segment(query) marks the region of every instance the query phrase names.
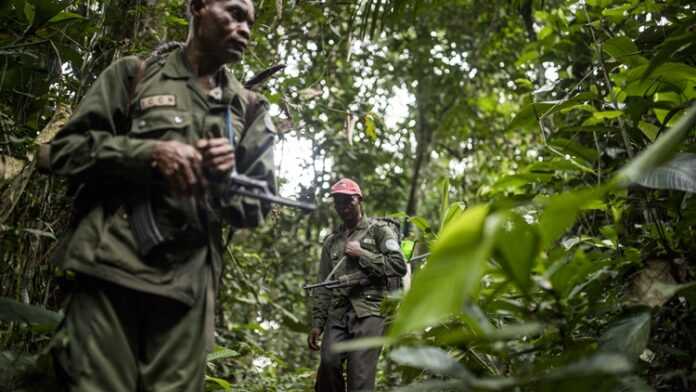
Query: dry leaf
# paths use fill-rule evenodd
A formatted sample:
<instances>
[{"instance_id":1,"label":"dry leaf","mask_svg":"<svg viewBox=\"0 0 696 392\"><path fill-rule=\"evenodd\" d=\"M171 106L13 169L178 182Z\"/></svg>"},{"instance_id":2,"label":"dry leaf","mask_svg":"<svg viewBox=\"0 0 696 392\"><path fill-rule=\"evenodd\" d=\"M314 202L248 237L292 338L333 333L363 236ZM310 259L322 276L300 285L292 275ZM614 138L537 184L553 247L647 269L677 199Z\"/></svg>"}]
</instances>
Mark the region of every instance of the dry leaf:
<instances>
[{"instance_id":1,"label":"dry leaf","mask_svg":"<svg viewBox=\"0 0 696 392\"><path fill-rule=\"evenodd\" d=\"M27 162L8 156L0 155L0 179L7 180L12 178L16 176L23 169Z\"/></svg>"},{"instance_id":2,"label":"dry leaf","mask_svg":"<svg viewBox=\"0 0 696 392\"><path fill-rule=\"evenodd\" d=\"M35 142L37 144L44 144L50 142L54 138L57 133L65 124L69 119L71 115L71 109L68 105L59 104L56 109L55 113L49 122L39 134Z\"/></svg>"},{"instance_id":3,"label":"dry leaf","mask_svg":"<svg viewBox=\"0 0 696 392\"><path fill-rule=\"evenodd\" d=\"M309 100L311 99L322 95L322 91L319 89L311 88L302 89L299 93L300 98L304 100Z\"/></svg>"}]
</instances>

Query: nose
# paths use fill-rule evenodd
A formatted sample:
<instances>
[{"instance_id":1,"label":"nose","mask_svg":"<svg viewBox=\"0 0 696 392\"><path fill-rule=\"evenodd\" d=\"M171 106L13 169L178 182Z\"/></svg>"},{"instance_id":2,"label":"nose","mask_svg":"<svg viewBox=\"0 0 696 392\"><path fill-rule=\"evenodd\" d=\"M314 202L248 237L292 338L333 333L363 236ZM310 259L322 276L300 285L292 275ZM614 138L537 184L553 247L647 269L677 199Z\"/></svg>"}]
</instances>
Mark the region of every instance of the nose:
<instances>
[{"instance_id":1,"label":"nose","mask_svg":"<svg viewBox=\"0 0 696 392\"><path fill-rule=\"evenodd\" d=\"M246 21L242 21L244 22L239 23L237 30L238 35L246 40L250 40L250 26L248 22Z\"/></svg>"}]
</instances>

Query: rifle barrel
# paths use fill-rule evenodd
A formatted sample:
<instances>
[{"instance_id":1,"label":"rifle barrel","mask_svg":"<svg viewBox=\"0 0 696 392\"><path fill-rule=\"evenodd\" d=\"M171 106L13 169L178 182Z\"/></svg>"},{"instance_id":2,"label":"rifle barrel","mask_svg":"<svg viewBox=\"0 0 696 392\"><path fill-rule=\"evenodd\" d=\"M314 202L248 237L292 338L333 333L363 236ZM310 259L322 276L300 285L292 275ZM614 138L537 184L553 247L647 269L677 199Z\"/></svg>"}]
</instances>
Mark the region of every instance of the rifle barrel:
<instances>
[{"instance_id":1,"label":"rifle barrel","mask_svg":"<svg viewBox=\"0 0 696 392\"><path fill-rule=\"evenodd\" d=\"M274 194L269 190L267 182L262 180L258 180L245 175L234 173L229 176L230 181L233 185L231 191L233 193L266 201L273 203L303 210L309 212L316 210L316 204L281 197Z\"/></svg>"},{"instance_id":2,"label":"rifle barrel","mask_svg":"<svg viewBox=\"0 0 696 392\"><path fill-rule=\"evenodd\" d=\"M339 280L329 280L331 281L326 281L318 283L305 285L304 284L303 289L307 290L322 287L328 286L335 285L340 283Z\"/></svg>"},{"instance_id":3,"label":"rifle barrel","mask_svg":"<svg viewBox=\"0 0 696 392\"><path fill-rule=\"evenodd\" d=\"M309 203L291 199L285 198L268 193L255 192L255 191L242 188L238 188L233 191L233 193L254 198L273 203L303 210L309 212L316 210L316 205L312 203Z\"/></svg>"}]
</instances>

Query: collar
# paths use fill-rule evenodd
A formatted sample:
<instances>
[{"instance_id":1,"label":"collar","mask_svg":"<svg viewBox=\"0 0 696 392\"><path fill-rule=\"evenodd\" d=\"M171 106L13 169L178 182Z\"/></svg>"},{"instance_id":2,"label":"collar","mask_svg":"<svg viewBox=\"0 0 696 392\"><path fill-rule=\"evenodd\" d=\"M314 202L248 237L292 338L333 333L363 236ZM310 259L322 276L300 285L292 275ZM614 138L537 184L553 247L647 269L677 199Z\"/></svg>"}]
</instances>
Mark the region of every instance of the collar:
<instances>
[{"instance_id":1,"label":"collar","mask_svg":"<svg viewBox=\"0 0 696 392\"><path fill-rule=\"evenodd\" d=\"M369 225L369 219L364 213L363 215L358 223L352 231L354 232L358 230L368 229ZM342 223L340 226L340 231L342 232L346 232L349 230L345 224L346 223Z\"/></svg>"},{"instance_id":2,"label":"collar","mask_svg":"<svg viewBox=\"0 0 696 392\"><path fill-rule=\"evenodd\" d=\"M162 74L166 77L173 79L188 79L194 76L187 64L184 57L183 48L180 47L172 51L167 57L165 61L164 67L162 69Z\"/></svg>"},{"instance_id":3,"label":"collar","mask_svg":"<svg viewBox=\"0 0 696 392\"><path fill-rule=\"evenodd\" d=\"M162 69L162 74L166 77L172 79L181 79L192 80L196 77L191 70L185 58L183 47L176 49L169 54ZM244 87L227 67L223 66L219 71L220 81L223 87L222 96L220 101L227 103L231 103L236 96L239 96L244 89Z\"/></svg>"}]
</instances>

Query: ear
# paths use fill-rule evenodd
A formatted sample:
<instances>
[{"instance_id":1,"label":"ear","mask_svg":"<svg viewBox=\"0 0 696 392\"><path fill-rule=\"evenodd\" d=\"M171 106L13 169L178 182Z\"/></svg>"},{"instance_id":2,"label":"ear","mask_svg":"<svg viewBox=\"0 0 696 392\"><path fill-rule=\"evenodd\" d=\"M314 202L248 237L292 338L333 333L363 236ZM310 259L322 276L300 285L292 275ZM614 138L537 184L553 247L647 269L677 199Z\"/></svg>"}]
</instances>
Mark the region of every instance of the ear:
<instances>
[{"instance_id":1,"label":"ear","mask_svg":"<svg viewBox=\"0 0 696 392\"><path fill-rule=\"evenodd\" d=\"M205 6L205 0L190 0L190 9L191 15L195 17L199 16L199 13L201 9Z\"/></svg>"}]
</instances>

